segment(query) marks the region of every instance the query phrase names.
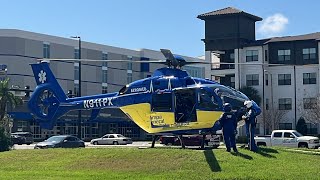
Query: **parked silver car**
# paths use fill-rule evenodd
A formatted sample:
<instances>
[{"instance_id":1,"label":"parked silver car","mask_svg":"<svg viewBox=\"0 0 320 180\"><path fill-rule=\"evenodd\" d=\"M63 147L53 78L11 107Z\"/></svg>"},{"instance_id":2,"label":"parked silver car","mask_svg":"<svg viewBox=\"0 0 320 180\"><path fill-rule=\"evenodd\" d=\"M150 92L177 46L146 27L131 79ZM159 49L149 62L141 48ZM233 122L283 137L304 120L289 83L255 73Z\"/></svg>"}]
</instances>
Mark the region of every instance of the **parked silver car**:
<instances>
[{"instance_id":1,"label":"parked silver car","mask_svg":"<svg viewBox=\"0 0 320 180\"><path fill-rule=\"evenodd\" d=\"M120 134L107 134L103 136L103 137L95 139L92 139L90 143L96 145L122 145L131 144L132 142L131 138L126 137Z\"/></svg>"}]
</instances>

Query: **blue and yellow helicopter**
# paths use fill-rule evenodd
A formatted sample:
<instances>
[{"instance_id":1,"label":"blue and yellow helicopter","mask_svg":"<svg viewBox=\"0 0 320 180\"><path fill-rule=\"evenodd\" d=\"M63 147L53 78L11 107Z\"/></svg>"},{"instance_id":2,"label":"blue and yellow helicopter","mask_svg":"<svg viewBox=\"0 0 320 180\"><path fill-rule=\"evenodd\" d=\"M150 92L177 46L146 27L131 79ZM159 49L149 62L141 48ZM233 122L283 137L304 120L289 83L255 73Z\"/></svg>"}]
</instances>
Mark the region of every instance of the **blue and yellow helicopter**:
<instances>
[{"instance_id":1,"label":"blue and yellow helicopter","mask_svg":"<svg viewBox=\"0 0 320 180\"><path fill-rule=\"evenodd\" d=\"M68 98L56 79L49 67L48 61L44 60L36 64L31 64L37 85L29 101L28 106L34 116L40 120L40 124L48 129L53 128L57 119L72 110L91 110L91 116L90 120L97 118L101 109L108 108L119 108L133 121L140 127L147 132L153 134L166 133L170 133L178 135L186 134L211 133L220 129L216 122L223 113L223 103L229 102L236 111L243 107L243 102L250 99L246 95L235 89L220 84L214 81L189 76L181 67L188 64L201 63L205 62L186 62L182 57L173 55L170 50L162 49L160 50L167 59L163 61L145 61L149 63L161 63L167 65L168 67L157 69L151 77L139 80L131 83L121 88L119 92L80 97Z\"/></svg>"}]
</instances>

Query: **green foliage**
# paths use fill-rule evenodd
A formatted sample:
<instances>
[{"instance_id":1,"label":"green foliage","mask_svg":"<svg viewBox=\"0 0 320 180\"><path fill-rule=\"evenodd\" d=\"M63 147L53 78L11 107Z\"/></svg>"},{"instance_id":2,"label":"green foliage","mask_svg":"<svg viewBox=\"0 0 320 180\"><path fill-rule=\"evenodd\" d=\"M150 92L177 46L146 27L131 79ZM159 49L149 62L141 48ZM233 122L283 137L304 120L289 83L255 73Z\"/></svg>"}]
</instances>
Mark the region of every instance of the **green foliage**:
<instances>
[{"instance_id":1,"label":"green foliage","mask_svg":"<svg viewBox=\"0 0 320 180\"><path fill-rule=\"evenodd\" d=\"M302 134L305 135L307 134L307 126L304 118L302 117L300 117L298 121L296 126L296 130Z\"/></svg>"},{"instance_id":2,"label":"green foliage","mask_svg":"<svg viewBox=\"0 0 320 180\"><path fill-rule=\"evenodd\" d=\"M7 136L3 127L0 127L0 152L6 151L10 150L11 146L11 140L9 136Z\"/></svg>"},{"instance_id":3,"label":"green foliage","mask_svg":"<svg viewBox=\"0 0 320 180\"><path fill-rule=\"evenodd\" d=\"M169 148L142 149L134 148L84 148L80 149L57 149L35 150L15 150L3 153L0 153L0 162L4 162L0 167L0 179L197 179L195 180L208 179L315 179L320 176L319 166L320 160L318 155L307 154L287 151L281 148L274 149L268 148L262 148L256 153L250 151L245 149L239 148L239 154L227 153L225 149L203 150L196 150Z\"/></svg>"},{"instance_id":4,"label":"green foliage","mask_svg":"<svg viewBox=\"0 0 320 180\"><path fill-rule=\"evenodd\" d=\"M13 108L15 105L22 104L22 99L18 97L17 97L12 93L10 92L9 83L9 79L5 79L5 80L0 81L0 126L5 128L5 131L9 132L8 131L8 123L4 121L6 120L4 118L7 112L7 105L11 105Z\"/></svg>"},{"instance_id":5,"label":"green foliage","mask_svg":"<svg viewBox=\"0 0 320 180\"><path fill-rule=\"evenodd\" d=\"M249 99L254 101L260 106L261 101L261 97L256 89L250 86L246 86L239 89L239 90L243 93L248 96Z\"/></svg>"}]
</instances>

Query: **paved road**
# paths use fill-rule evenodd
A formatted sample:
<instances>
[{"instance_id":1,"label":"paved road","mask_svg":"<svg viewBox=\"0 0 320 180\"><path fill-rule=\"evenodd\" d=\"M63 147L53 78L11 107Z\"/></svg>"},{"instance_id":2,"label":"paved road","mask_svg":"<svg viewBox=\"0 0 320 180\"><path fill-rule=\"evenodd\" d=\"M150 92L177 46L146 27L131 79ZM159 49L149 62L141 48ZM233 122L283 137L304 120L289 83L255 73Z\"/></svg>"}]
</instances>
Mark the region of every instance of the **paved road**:
<instances>
[{"instance_id":1,"label":"paved road","mask_svg":"<svg viewBox=\"0 0 320 180\"><path fill-rule=\"evenodd\" d=\"M85 143L87 149L88 148L109 148L113 147L126 148L134 147L139 148L146 148L151 147L151 141L139 141L137 142L133 142L132 144L124 145L92 145L88 142ZM34 149L35 144L30 144L32 145L15 145L14 144L13 149ZM165 145L157 143L154 145L157 147L166 147L166 146ZM225 148L225 147L223 143L220 143L219 149L220 148ZM175 148L180 148L180 146L171 146L172 147ZM320 153L320 146L318 150L315 150L316 152L319 151L318 153ZM193 146L195 147L190 147L193 148L198 148L198 146ZM170 147L170 146L167 146L168 147Z\"/></svg>"},{"instance_id":2,"label":"paved road","mask_svg":"<svg viewBox=\"0 0 320 180\"><path fill-rule=\"evenodd\" d=\"M93 145L88 142L85 143L87 149L88 148L108 148L112 147L127 148L131 147L142 148L146 148L151 147L151 142L145 141L140 141L136 142L131 143L133 144L123 145ZM15 145L14 144L13 149L34 149L35 144L30 144L32 145ZM155 144L156 147L160 147L165 146L162 144Z\"/></svg>"}]
</instances>

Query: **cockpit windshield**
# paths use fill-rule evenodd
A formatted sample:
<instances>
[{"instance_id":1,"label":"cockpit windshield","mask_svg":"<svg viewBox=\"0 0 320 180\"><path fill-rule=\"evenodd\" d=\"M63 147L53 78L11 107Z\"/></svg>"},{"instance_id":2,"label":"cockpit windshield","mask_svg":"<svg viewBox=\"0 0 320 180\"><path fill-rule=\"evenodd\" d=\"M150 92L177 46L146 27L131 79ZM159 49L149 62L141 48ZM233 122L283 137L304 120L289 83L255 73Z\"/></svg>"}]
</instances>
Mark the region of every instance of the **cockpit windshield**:
<instances>
[{"instance_id":1,"label":"cockpit windshield","mask_svg":"<svg viewBox=\"0 0 320 180\"><path fill-rule=\"evenodd\" d=\"M126 93L128 89L128 85L127 85L123 87L122 87L119 92L119 95L122 95Z\"/></svg>"},{"instance_id":2,"label":"cockpit windshield","mask_svg":"<svg viewBox=\"0 0 320 180\"><path fill-rule=\"evenodd\" d=\"M218 85L211 86L212 90L222 99L223 103L230 103L234 109L239 109L237 108L243 107L243 105L244 101L249 100L250 100L246 95L237 90L230 87L228 87L220 85L216 84Z\"/></svg>"}]
</instances>

